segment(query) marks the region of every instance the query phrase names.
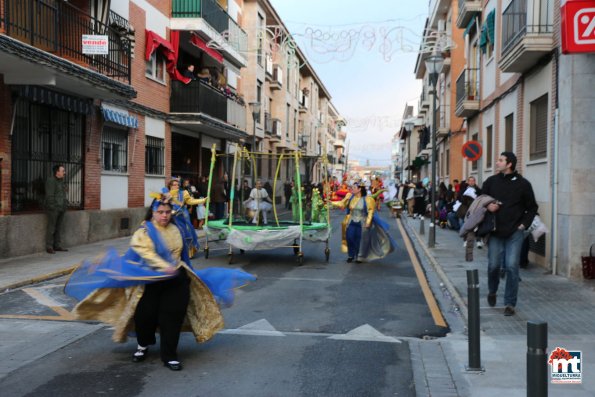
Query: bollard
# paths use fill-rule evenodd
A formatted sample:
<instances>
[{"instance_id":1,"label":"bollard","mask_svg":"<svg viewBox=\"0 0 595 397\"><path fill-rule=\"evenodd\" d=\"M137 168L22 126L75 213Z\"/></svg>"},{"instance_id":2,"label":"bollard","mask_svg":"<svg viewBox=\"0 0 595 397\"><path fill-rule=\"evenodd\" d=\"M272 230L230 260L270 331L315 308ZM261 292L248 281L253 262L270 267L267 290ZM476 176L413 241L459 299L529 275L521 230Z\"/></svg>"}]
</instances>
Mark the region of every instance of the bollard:
<instances>
[{"instance_id":1,"label":"bollard","mask_svg":"<svg viewBox=\"0 0 595 397\"><path fill-rule=\"evenodd\" d=\"M543 322L527 322L527 397L548 397L548 374L547 351L547 323Z\"/></svg>"},{"instance_id":2,"label":"bollard","mask_svg":"<svg viewBox=\"0 0 595 397\"><path fill-rule=\"evenodd\" d=\"M469 361L466 370L476 372L484 372L484 368L481 367L480 336L479 285L478 269L466 270L468 289L468 355Z\"/></svg>"},{"instance_id":3,"label":"bollard","mask_svg":"<svg viewBox=\"0 0 595 397\"><path fill-rule=\"evenodd\" d=\"M419 233L420 235L424 235L425 234L424 217L421 217L420 220L420 229Z\"/></svg>"}]
</instances>

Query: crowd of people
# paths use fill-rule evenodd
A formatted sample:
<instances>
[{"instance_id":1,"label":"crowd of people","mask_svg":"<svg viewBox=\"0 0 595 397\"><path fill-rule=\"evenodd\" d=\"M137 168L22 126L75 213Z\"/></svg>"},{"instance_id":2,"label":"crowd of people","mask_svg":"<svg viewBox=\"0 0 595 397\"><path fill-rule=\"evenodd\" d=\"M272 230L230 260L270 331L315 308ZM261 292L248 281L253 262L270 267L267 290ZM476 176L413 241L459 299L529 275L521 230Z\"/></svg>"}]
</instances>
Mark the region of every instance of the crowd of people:
<instances>
[{"instance_id":1,"label":"crowd of people","mask_svg":"<svg viewBox=\"0 0 595 397\"><path fill-rule=\"evenodd\" d=\"M227 84L224 72L214 67L209 68L207 67L203 67L197 72L194 64L188 64L182 74L185 77L193 81L198 81L207 85L214 89L219 91L228 98L233 100L244 106L245 102L243 96L239 94Z\"/></svg>"}]
</instances>

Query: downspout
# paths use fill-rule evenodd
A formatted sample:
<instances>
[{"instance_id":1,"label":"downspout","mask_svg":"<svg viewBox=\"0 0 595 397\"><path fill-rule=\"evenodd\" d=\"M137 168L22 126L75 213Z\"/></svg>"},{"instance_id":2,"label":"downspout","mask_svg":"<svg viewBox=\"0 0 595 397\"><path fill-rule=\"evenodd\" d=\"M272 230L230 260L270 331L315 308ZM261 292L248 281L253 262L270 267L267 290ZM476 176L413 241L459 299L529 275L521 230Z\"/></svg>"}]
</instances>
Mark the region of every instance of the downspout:
<instances>
[{"instance_id":1,"label":"downspout","mask_svg":"<svg viewBox=\"0 0 595 397\"><path fill-rule=\"evenodd\" d=\"M553 171L552 181L551 212L552 225L551 230L550 257L552 274L555 275L557 273L558 245L558 211L557 206L559 182L558 180L559 162L559 150L558 146L559 140L559 55L558 51L554 51L554 60L556 68L555 85L555 103L553 139L554 150L552 167Z\"/></svg>"}]
</instances>

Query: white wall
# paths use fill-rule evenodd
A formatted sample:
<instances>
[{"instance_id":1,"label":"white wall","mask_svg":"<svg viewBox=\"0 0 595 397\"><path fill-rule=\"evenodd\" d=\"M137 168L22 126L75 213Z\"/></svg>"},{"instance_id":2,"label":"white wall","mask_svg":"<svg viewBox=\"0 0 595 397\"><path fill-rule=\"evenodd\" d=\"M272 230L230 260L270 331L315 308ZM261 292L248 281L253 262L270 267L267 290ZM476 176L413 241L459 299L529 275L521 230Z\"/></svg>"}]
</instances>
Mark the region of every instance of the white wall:
<instances>
[{"instance_id":1,"label":"white wall","mask_svg":"<svg viewBox=\"0 0 595 397\"><path fill-rule=\"evenodd\" d=\"M516 148L517 138L518 132L516 126L519 115L517 111L518 93L519 88L517 88L512 92L511 92L502 99L499 104L500 108L500 116L499 123L500 127L498 132L499 136L499 142L496 150L498 154L504 151L505 143L505 136L506 132L505 125L505 118L513 112L513 148Z\"/></svg>"},{"instance_id":2,"label":"white wall","mask_svg":"<svg viewBox=\"0 0 595 397\"><path fill-rule=\"evenodd\" d=\"M131 0L139 7L146 11L146 16L146 24L145 28L154 32L162 37L162 38L167 39L167 29L170 24L169 16L164 15L147 1L145 0Z\"/></svg>"},{"instance_id":3,"label":"white wall","mask_svg":"<svg viewBox=\"0 0 595 397\"><path fill-rule=\"evenodd\" d=\"M145 176L145 190L144 194L145 200L145 206L149 206L153 199L148 195L153 192L157 193L160 192L163 187L165 187L165 176L161 177Z\"/></svg>"},{"instance_id":4,"label":"white wall","mask_svg":"<svg viewBox=\"0 0 595 397\"><path fill-rule=\"evenodd\" d=\"M165 121L149 117L145 117L145 135L163 139L165 139Z\"/></svg>"},{"instance_id":5,"label":"white wall","mask_svg":"<svg viewBox=\"0 0 595 397\"><path fill-rule=\"evenodd\" d=\"M103 174L101 177L101 194L100 199L101 201L100 210L127 208L128 206L128 175L117 175Z\"/></svg>"},{"instance_id":6,"label":"white wall","mask_svg":"<svg viewBox=\"0 0 595 397\"><path fill-rule=\"evenodd\" d=\"M496 88L496 75L499 70L496 59L496 53L497 49L495 45L491 58L487 58L485 54L481 54L482 59L481 84L481 96L483 100L490 95L493 94ZM492 10L496 8L497 3L495 0L491 0L485 7L482 16L483 20L481 21L482 27L485 23L485 18ZM496 19L494 37L497 43L500 39L500 30L498 29L500 22L497 18L501 18L501 15L496 15ZM480 37L481 27L479 27L478 37ZM481 52L481 48L477 49Z\"/></svg>"},{"instance_id":7,"label":"white wall","mask_svg":"<svg viewBox=\"0 0 595 397\"><path fill-rule=\"evenodd\" d=\"M483 154L481 159L482 163L483 171L482 181L486 179L493 174L494 157L494 148L492 145L492 166L488 169L486 165L487 149L488 145L487 144L486 137L487 127L491 125L492 127L492 144L494 143L495 139L496 130L495 105L486 110L482 114L482 129L479 134L479 138L481 142L483 150Z\"/></svg>"}]
</instances>

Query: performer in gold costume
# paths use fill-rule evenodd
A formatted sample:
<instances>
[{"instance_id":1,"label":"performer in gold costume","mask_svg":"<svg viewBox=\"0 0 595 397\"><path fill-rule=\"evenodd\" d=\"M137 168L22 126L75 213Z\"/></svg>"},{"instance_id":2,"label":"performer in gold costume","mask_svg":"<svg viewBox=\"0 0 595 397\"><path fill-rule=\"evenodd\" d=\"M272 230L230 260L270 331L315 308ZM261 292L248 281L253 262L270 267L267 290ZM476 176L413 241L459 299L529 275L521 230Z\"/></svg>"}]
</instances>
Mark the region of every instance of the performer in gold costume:
<instances>
[{"instance_id":1,"label":"performer in gold costume","mask_svg":"<svg viewBox=\"0 0 595 397\"><path fill-rule=\"evenodd\" d=\"M196 270L191 266L188 254L188 248L180 228L172 219L173 209L169 196L162 195L160 200L154 200L145 221L132 237L130 249L121 257L113 250L96 263L85 262L73 272L65 287L66 294L80 300L73 312L76 318L83 320L96 320L114 325L113 341L124 342L129 332L136 330L138 346L133 356L134 363L144 361L148 353L148 346L156 343L155 333L158 327L161 335L160 356L165 366L174 371L182 370L182 366L177 357L177 349L180 333L183 329L192 331L198 343L208 341L224 324L218 303L231 305L233 289L256 279L252 275L235 269L212 268Z\"/></svg>"},{"instance_id":2,"label":"performer in gold costume","mask_svg":"<svg viewBox=\"0 0 595 397\"><path fill-rule=\"evenodd\" d=\"M196 233L192 224L188 210L188 206L197 205L204 205L208 198L196 199L192 198L187 190L183 189L180 189L180 180L178 179L172 178L168 185L169 192L174 210L174 216L176 217L178 226L182 229L183 237L189 245L189 254L192 259L199 248L199 245Z\"/></svg>"}]
</instances>

